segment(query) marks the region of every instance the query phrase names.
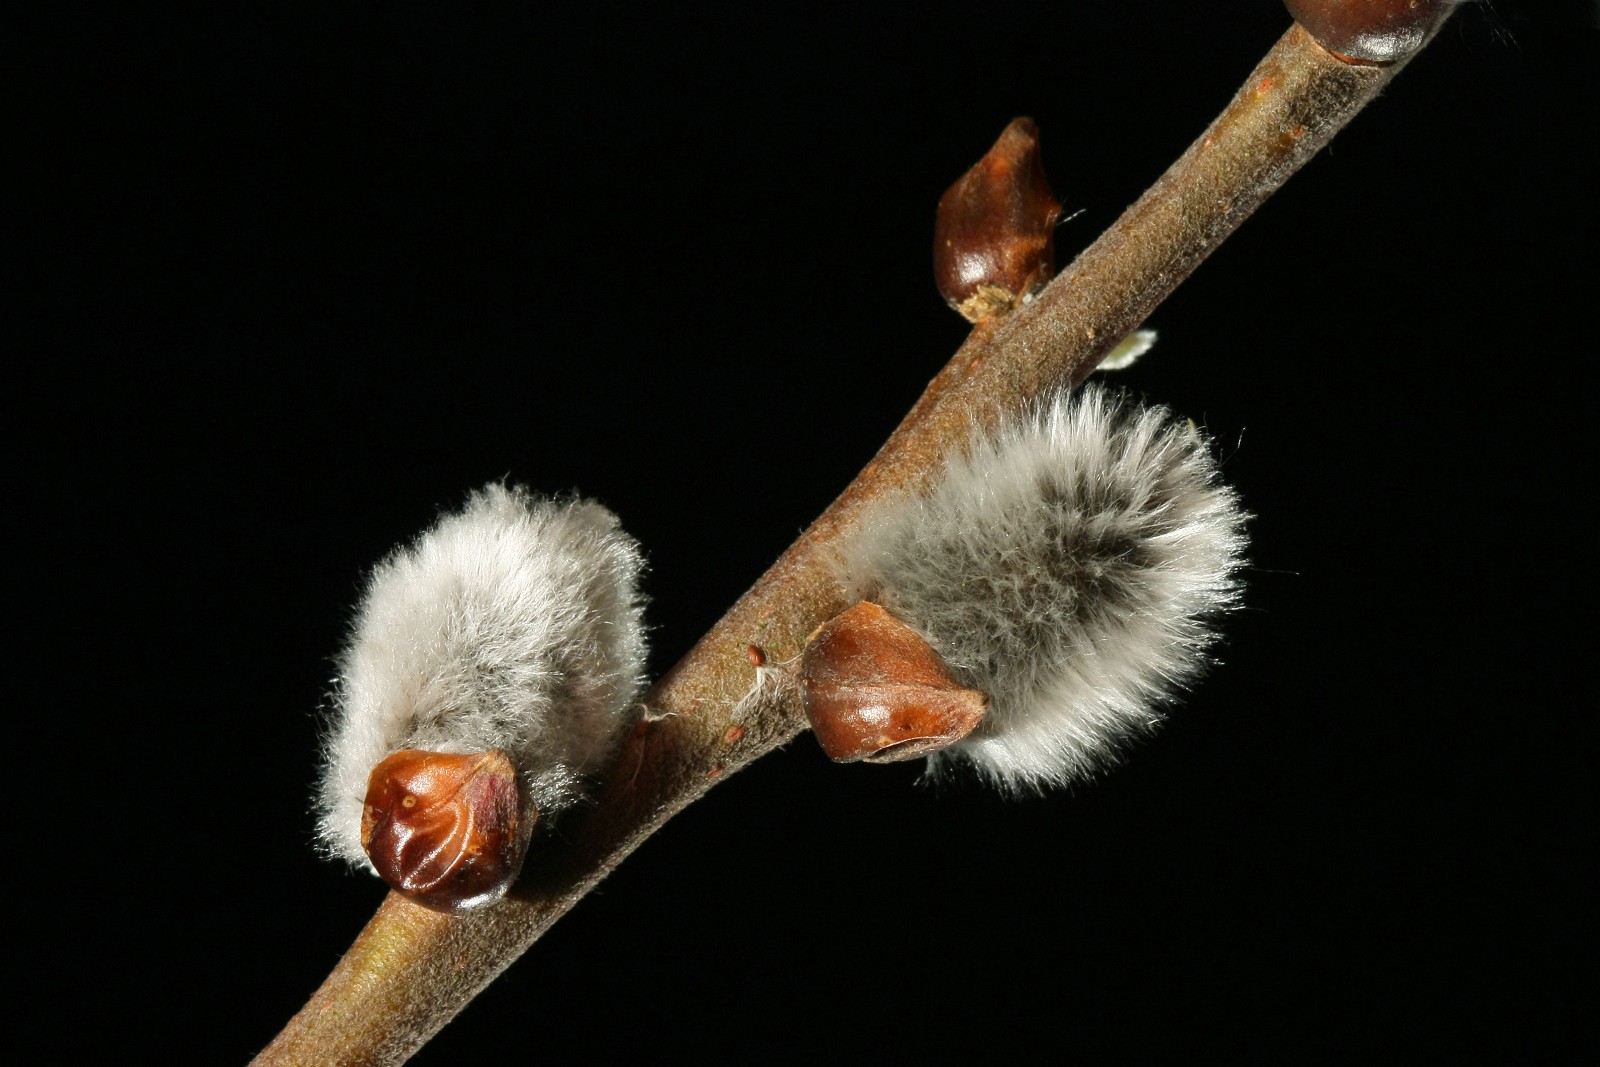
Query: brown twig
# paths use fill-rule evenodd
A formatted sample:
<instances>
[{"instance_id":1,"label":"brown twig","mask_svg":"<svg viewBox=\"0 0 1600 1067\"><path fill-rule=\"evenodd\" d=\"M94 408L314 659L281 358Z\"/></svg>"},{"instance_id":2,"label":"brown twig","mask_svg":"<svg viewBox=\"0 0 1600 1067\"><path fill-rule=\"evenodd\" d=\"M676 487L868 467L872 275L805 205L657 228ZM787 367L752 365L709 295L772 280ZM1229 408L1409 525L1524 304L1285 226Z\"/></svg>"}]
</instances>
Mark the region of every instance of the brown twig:
<instances>
[{"instance_id":1,"label":"brown twig","mask_svg":"<svg viewBox=\"0 0 1600 1067\"><path fill-rule=\"evenodd\" d=\"M752 644L776 661L796 656L811 631L847 606L824 566L830 546L869 500L921 484L980 427L1088 374L1111 347L1136 326L1232 231L1379 92L1404 63L1381 67L1343 63L1295 25L1270 51L1221 115L1149 191L1030 304L980 324L932 383L886 444L849 487L646 698L648 714L624 744L592 810L558 839L542 838L530 853L522 882L503 903L465 916L440 915L391 894L320 989L255 1062L259 1064L394 1064L406 1059L649 835L717 782L797 735L806 725L794 696L777 689L763 699L740 702L753 685Z\"/></svg>"}]
</instances>

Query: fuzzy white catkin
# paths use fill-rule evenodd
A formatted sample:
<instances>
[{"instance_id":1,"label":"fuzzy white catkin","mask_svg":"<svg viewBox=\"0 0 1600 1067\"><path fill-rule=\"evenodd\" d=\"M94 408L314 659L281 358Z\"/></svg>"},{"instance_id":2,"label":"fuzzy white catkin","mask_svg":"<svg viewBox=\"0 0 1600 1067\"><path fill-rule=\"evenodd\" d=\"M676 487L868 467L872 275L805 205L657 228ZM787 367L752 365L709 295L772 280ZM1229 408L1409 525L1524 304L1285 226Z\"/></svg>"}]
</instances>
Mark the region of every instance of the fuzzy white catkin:
<instances>
[{"instance_id":1,"label":"fuzzy white catkin","mask_svg":"<svg viewBox=\"0 0 1600 1067\"><path fill-rule=\"evenodd\" d=\"M599 769L615 746L642 684L646 646L638 578L644 562L638 546L606 508L585 500L555 501L494 483L474 494L459 513L446 515L412 545L398 549L374 570L339 665L319 796L321 842L330 854L367 866L358 833L369 773L385 757L406 747L457 753L504 748L519 770L529 798L545 820L580 797L584 776Z\"/></svg>"},{"instance_id":2,"label":"fuzzy white catkin","mask_svg":"<svg viewBox=\"0 0 1600 1067\"><path fill-rule=\"evenodd\" d=\"M937 485L916 500L888 499L876 504L842 552L839 575L855 597L875 600L925 636L965 682L990 696L990 714L970 736L929 758L933 773L964 763L1007 793L1036 792L1083 777L1107 762L1128 739L1150 729L1160 718L1155 708L1193 680L1205 665L1214 634L1209 622L1237 599L1245 517L1232 490L1221 483L1208 443L1191 424L1176 422L1165 408L1139 408L1093 387L1057 399L949 462Z\"/></svg>"}]
</instances>

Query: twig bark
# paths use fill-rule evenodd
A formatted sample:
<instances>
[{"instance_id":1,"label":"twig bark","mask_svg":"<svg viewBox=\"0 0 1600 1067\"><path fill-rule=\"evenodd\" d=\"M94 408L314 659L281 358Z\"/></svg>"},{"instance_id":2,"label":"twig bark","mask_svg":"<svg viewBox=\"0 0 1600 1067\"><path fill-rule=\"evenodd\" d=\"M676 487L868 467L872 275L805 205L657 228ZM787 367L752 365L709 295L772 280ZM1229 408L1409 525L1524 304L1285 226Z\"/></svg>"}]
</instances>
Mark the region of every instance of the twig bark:
<instances>
[{"instance_id":1,"label":"twig bark","mask_svg":"<svg viewBox=\"0 0 1600 1067\"><path fill-rule=\"evenodd\" d=\"M807 725L795 699L782 693L739 705L755 679L746 648L753 644L778 661L795 656L812 630L847 606L825 565L830 547L870 500L922 484L980 427L1087 376L1111 347L1138 325L1227 236L1386 85L1404 63L1383 67L1350 65L1327 52L1296 24L1267 54L1222 114L1141 199L1028 305L980 324L936 378L878 454L834 503L647 696L648 716L624 743L591 811L556 839L545 837L531 850L522 881L503 903L464 917L437 914L391 894L327 980L255 1063L259 1064L392 1064L404 1061L650 834L725 777L796 736Z\"/></svg>"}]
</instances>

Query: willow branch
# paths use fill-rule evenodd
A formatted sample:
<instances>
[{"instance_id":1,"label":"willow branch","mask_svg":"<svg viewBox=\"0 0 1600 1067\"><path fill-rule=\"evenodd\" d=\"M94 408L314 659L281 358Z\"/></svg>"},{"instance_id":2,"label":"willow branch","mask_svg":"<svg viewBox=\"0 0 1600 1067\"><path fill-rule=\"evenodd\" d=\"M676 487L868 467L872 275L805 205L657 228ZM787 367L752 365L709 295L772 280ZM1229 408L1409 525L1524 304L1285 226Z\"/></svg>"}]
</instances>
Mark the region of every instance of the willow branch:
<instances>
[{"instance_id":1,"label":"willow branch","mask_svg":"<svg viewBox=\"0 0 1600 1067\"><path fill-rule=\"evenodd\" d=\"M779 661L797 655L810 631L848 606L824 565L831 546L870 500L922 484L981 427L1087 375L1112 346L1138 325L1209 253L1384 87L1401 66L1354 66L1327 52L1296 24L1268 53L1220 116L1148 192L1029 304L978 326L861 474L685 657L647 695L648 716L624 743L588 814L535 844L520 883L501 904L461 917L437 914L391 894L320 989L256 1061L260 1064L394 1064L405 1060L646 838L721 780L794 737L807 726L797 701L782 694L739 704L755 680L746 647L754 644Z\"/></svg>"}]
</instances>

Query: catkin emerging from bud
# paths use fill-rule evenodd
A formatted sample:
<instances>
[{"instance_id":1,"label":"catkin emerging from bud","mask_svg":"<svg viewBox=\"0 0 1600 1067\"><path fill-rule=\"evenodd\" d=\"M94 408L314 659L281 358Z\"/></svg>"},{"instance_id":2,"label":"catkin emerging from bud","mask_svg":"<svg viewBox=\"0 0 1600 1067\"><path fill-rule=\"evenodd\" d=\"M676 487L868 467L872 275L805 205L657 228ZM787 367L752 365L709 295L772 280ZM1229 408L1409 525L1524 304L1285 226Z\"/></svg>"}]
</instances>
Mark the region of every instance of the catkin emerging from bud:
<instances>
[{"instance_id":1,"label":"catkin emerging from bud","mask_svg":"<svg viewBox=\"0 0 1600 1067\"><path fill-rule=\"evenodd\" d=\"M1191 424L1176 422L1165 408L1137 408L1094 387L1056 400L950 461L938 482L921 498L889 498L875 505L841 553L840 576L852 597L876 600L925 636L966 684L990 696L990 714L968 737L930 757L932 770L964 763L1007 792L1037 792L1086 775L1115 755L1121 744L1158 722L1157 708L1200 674L1215 636L1209 622L1237 600L1245 519L1233 491L1222 484L1207 442Z\"/></svg>"},{"instance_id":2,"label":"catkin emerging from bud","mask_svg":"<svg viewBox=\"0 0 1600 1067\"><path fill-rule=\"evenodd\" d=\"M374 570L339 666L319 797L320 838L328 851L355 864L368 865L361 841L363 802L374 766L404 748L447 753L506 752L519 777L524 801L546 820L580 797L584 777L602 768L621 734L643 679L645 643L638 578L644 562L637 546L607 509L586 500L552 501L520 489L491 484L408 546L399 549Z\"/></svg>"}]
</instances>

